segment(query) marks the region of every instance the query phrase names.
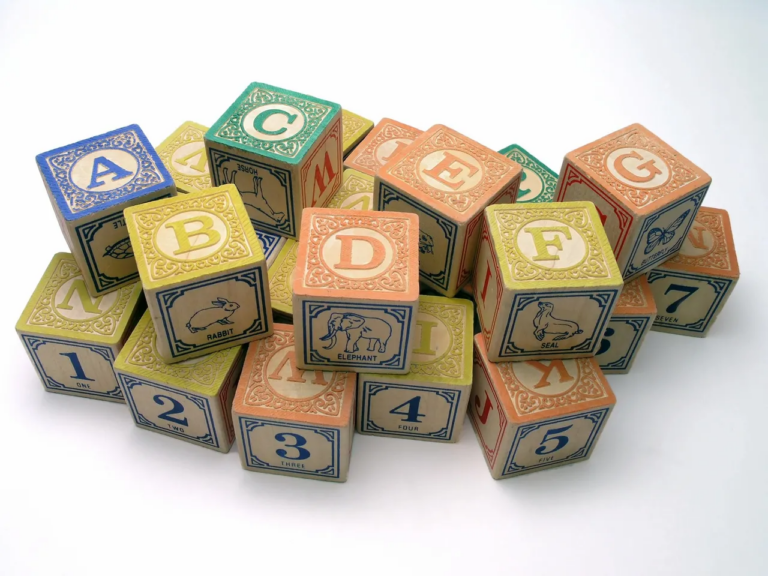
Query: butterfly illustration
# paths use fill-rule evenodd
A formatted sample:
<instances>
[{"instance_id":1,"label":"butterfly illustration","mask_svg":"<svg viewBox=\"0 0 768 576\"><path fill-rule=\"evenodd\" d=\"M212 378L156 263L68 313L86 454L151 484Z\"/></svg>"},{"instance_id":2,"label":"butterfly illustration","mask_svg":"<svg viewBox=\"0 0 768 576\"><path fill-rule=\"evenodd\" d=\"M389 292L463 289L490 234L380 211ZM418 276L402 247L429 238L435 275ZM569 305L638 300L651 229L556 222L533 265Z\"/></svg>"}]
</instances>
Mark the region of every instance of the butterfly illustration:
<instances>
[{"instance_id":1,"label":"butterfly illustration","mask_svg":"<svg viewBox=\"0 0 768 576\"><path fill-rule=\"evenodd\" d=\"M665 245L671 242L675 236L675 232L683 223L691 210L689 208L675 220L665 229L658 227L652 228L648 234L647 245L644 251L646 255L652 251L660 244Z\"/></svg>"}]
</instances>

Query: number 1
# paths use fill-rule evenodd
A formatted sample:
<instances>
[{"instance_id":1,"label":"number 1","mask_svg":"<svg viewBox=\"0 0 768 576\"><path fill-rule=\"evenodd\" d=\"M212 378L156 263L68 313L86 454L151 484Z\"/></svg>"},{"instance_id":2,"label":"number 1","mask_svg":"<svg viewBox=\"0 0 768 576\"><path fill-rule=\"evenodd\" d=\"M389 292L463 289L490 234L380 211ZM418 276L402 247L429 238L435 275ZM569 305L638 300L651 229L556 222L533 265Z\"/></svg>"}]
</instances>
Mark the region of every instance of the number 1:
<instances>
[{"instance_id":1,"label":"number 1","mask_svg":"<svg viewBox=\"0 0 768 576\"><path fill-rule=\"evenodd\" d=\"M68 357L72 365L76 375L70 377L70 378L82 380L87 381L94 381L94 379L88 378L85 374L82 366L80 362L76 353L72 352L73 353L60 353L61 357L62 356Z\"/></svg>"},{"instance_id":2,"label":"number 1","mask_svg":"<svg viewBox=\"0 0 768 576\"><path fill-rule=\"evenodd\" d=\"M667 314L676 312L680 305L697 291L698 287L675 284L670 284L664 294L667 295L671 291L676 291L685 293L680 298L670 304L666 309Z\"/></svg>"}]
</instances>

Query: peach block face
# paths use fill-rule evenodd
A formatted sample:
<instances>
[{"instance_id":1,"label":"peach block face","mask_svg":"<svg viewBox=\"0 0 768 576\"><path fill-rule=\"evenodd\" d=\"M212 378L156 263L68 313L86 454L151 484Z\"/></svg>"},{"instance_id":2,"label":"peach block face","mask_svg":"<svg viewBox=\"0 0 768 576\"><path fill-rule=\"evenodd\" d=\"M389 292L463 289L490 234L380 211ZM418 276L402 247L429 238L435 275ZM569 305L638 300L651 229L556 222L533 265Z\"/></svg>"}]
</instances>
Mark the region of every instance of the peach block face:
<instances>
[{"instance_id":1,"label":"peach block face","mask_svg":"<svg viewBox=\"0 0 768 576\"><path fill-rule=\"evenodd\" d=\"M418 297L417 217L411 214L381 213L331 209L309 209L303 222L302 239L299 243L295 276L293 282L293 309L295 324L302 327L303 337L296 343L299 366L303 368L362 369L405 372L410 362L409 338L415 319Z\"/></svg>"},{"instance_id":2,"label":"peach block face","mask_svg":"<svg viewBox=\"0 0 768 576\"><path fill-rule=\"evenodd\" d=\"M300 369L297 364L293 326L277 324L273 335L249 346L244 368L233 405L233 417L238 435L238 444L243 467L248 470L333 481L346 481L353 431L353 417L355 401L355 375L351 373Z\"/></svg>"},{"instance_id":3,"label":"peach block face","mask_svg":"<svg viewBox=\"0 0 768 576\"><path fill-rule=\"evenodd\" d=\"M475 339L474 380L468 413L493 477L499 479L587 459L591 454L615 403L615 397L593 357L570 360L557 360L491 363L486 353L484 338L479 334Z\"/></svg>"},{"instance_id":4,"label":"peach block face","mask_svg":"<svg viewBox=\"0 0 768 576\"><path fill-rule=\"evenodd\" d=\"M556 195L557 202L585 200L594 202L603 222L609 240L625 279L631 279L669 259L678 252L711 183L711 177L655 135L639 124L634 124L567 154L561 172Z\"/></svg>"},{"instance_id":5,"label":"peach block face","mask_svg":"<svg viewBox=\"0 0 768 576\"><path fill-rule=\"evenodd\" d=\"M412 143L413 141L422 131L388 118L383 118L366 137L351 153L344 161L344 168L353 169L371 176L375 176L376 172L403 149Z\"/></svg>"}]
</instances>

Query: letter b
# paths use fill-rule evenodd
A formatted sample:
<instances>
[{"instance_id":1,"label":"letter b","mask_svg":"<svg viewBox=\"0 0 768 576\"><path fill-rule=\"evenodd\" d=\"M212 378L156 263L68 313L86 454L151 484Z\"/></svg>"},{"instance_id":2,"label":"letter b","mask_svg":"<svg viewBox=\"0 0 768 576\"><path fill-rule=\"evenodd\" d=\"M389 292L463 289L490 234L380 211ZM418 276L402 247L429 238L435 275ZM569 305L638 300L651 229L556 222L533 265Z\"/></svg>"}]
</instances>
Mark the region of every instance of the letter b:
<instances>
[{"instance_id":1,"label":"letter b","mask_svg":"<svg viewBox=\"0 0 768 576\"><path fill-rule=\"evenodd\" d=\"M173 230L178 244L179 248L172 253L175 255L179 255L206 248L216 245L221 239L221 235L218 231L214 229L214 221L210 216L202 215L198 215L193 217L182 220L167 223L165 227ZM205 236L206 240L201 243L197 243L193 244L192 239L200 236ZM187 225L198 224L198 228L191 231L187 229Z\"/></svg>"}]
</instances>

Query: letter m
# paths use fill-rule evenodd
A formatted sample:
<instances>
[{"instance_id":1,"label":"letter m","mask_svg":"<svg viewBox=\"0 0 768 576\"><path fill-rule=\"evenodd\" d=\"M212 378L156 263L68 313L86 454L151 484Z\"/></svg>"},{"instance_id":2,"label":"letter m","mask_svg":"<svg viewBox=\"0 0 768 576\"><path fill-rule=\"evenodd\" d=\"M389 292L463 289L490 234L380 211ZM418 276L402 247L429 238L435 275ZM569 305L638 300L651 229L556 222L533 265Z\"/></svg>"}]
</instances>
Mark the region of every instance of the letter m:
<instances>
[{"instance_id":1,"label":"letter m","mask_svg":"<svg viewBox=\"0 0 768 576\"><path fill-rule=\"evenodd\" d=\"M324 195L326 190L336 177L337 174L334 170L328 151L326 149L324 156L324 160L322 163L322 171L321 168L321 164L319 163L315 166L314 179L314 185L311 205L315 207L318 203L318 200Z\"/></svg>"}]
</instances>

